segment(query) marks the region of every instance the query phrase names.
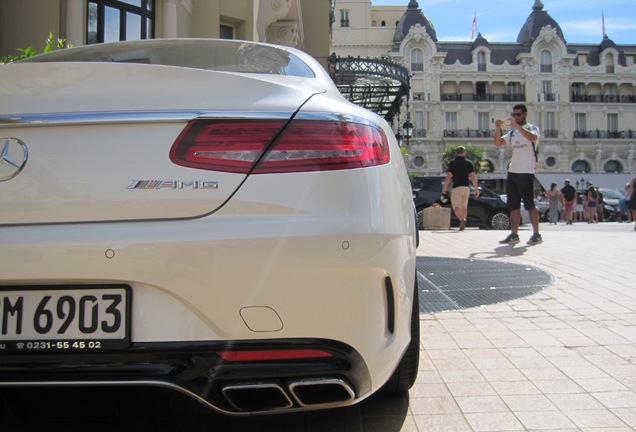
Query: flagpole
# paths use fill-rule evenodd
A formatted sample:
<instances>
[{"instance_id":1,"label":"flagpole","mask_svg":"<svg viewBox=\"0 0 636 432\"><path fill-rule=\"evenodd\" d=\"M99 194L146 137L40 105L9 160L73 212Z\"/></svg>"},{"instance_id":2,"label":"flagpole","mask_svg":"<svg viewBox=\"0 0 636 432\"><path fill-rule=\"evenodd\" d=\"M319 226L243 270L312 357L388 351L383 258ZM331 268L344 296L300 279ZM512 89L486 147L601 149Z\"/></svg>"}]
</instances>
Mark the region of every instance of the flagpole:
<instances>
[{"instance_id":1,"label":"flagpole","mask_svg":"<svg viewBox=\"0 0 636 432\"><path fill-rule=\"evenodd\" d=\"M602 10L602 32L603 40L607 35L606 36L605 24L604 17L604 13Z\"/></svg>"}]
</instances>

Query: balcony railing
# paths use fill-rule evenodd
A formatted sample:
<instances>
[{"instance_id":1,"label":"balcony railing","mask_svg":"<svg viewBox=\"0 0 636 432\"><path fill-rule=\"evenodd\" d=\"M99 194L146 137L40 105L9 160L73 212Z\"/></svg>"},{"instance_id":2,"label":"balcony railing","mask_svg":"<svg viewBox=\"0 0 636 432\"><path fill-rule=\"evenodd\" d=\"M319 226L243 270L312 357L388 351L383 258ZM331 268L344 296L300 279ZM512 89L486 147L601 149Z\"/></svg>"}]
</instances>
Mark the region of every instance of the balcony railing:
<instances>
[{"instance_id":1,"label":"balcony railing","mask_svg":"<svg viewBox=\"0 0 636 432\"><path fill-rule=\"evenodd\" d=\"M572 94L571 99L572 103L636 103L636 96L632 95L621 95L623 96L615 95L580 95Z\"/></svg>"},{"instance_id":2,"label":"balcony railing","mask_svg":"<svg viewBox=\"0 0 636 432\"><path fill-rule=\"evenodd\" d=\"M456 138L454 137L463 138L491 138L495 136L494 130L484 130L472 129L468 128L468 129L453 130L447 129L443 132L444 137L449 138Z\"/></svg>"},{"instance_id":3,"label":"balcony railing","mask_svg":"<svg viewBox=\"0 0 636 432\"><path fill-rule=\"evenodd\" d=\"M543 73L551 73L553 70L552 64L542 64L540 67L540 71Z\"/></svg>"},{"instance_id":4,"label":"balcony railing","mask_svg":"<svg viewBox=\"0 0 636 432\"><path fill-rule=\"evenodd\" d=\"M636 138L636 131L633 131L630 129L623 131L613 131L601 130L598 129L594 130L574 130L574 138L585 139L597 139L601 138L608 139L627 139Z\"/></svg>"},{"instance_id":5,"label":"balcony railing","mask_svg":"<svg viewBox=\"0 0 636 432\"><path fill-rule=\"evenodd\" d=\"M505 102L513 101L516 102L521 102L525 101L525 95L516 93L512 94L490 94L480 93L476 94L470 93L442 93L441 98L442 101L464 101Z\"/></svg>"},{"instance_id":6,"label":"balcony railing","mask_svg":"<svg viewBox=\"0 0 636 432\"><path fill-rule=\"evenodd\" d=\"M413 133L413 137L416 138L425 138L427 135L427 130L425 129L414 129Z\"/></svg>"},{"instance_id":7,"label":"balcony railing","mask_svg":"<svg viewBox=\"0 0 636 432\"><path fill-rule=\"evenodd\" d=\"M543 138L558 138L558 130L548 129L549 130L545 130L541 131L541 134Z\"/></svg>"}]
</instances>

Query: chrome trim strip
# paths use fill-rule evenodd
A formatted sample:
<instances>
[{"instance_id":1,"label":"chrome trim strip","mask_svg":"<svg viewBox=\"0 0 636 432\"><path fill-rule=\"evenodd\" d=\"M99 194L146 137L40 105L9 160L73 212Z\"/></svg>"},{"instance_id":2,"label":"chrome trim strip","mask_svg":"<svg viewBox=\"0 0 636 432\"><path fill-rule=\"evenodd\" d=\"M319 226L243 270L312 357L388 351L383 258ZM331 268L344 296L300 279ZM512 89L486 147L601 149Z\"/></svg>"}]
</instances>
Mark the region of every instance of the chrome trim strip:
<instances>
[{"instance_id":1,"label":"chrome trim strip","mask_svg":"<svg viewBox=\"0 0 636 432\"><path fill-rule=\"evenodd\" d=\"M197 118L244 118L248 119L255 118L287 119L292 116L294 112L270 111L219 111L197 110L183 110L167 111L160 110L156 111L115 111L64 113L9 114L1 117L0 127L7 125L11 127L22 126L40 126L78 124L114 123L161 122L188 121Z\"/></svg>"},{"instance_id":2,"label":"chrome trim strip","mask_svg":"<svg viewBox=\"0 0 636 432\"><path fill-rule=\"evenodd\" d=\"M251 111L243 110L237 111L201 110L159 110L155 111L104 111L88 112L13 114L1 115L0 120L0 128L7 127L64 125L85 124L134 123L142 122L147 123L160 123L180 121L186 122L196 118L212 118L255 119L259 118L274 119L288 119L293 118L307 120L326 120L352 122L370 125L379 128L377 124L363 118L340 113L316 112L298 112L294 117L294 112L288 111Z\"/></svg>"}]
</instances>

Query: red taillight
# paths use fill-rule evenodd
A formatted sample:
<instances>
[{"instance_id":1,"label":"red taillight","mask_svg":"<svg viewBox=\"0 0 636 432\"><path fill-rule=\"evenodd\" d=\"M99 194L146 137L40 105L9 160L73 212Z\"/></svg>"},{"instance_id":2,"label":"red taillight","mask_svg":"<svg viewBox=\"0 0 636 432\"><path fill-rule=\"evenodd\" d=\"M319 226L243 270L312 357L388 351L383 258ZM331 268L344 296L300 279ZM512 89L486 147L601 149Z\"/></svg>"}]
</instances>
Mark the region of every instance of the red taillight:
<instances>
[{"instance_id":1,"label":"red taillight","mask_svg":"<svg viewBox=\"0 0 636 432\"><path fill-rule=\"evenodd\" d=\"M281 132L285 124L284 120L206 120L192 121L174 143L170 152L170 158L174 163L184 166L202 169L241 173L271 173L333 170L359 168L387 164L390 158L387 138L382 131L369 125L342 121L323 121L295 120ZM265 150L268 154L258 162ZM275 140L275 144L268 150L269 145Z\"/></svg>"},{"instance_id":2,"label":"red taillight","mask_svg":"<svg viewBox=\"0 0 636 432\"><path fill-rule=\"evenodd\" d=\"M218 356L227 361L255 361L278 360L306 359L311 358L317 358L334 357L331 353L323 350L313 349L284 349L280 350L259 350L237 351L221 351L217 352Z\"/></svg>"}]
</instances>

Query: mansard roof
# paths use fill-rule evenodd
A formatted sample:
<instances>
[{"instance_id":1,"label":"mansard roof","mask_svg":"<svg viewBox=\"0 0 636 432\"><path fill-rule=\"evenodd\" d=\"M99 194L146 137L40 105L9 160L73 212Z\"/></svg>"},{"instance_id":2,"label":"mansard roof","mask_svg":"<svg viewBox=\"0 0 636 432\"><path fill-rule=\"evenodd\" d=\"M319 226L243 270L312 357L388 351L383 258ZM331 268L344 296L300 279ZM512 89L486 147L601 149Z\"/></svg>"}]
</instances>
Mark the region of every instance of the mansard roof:
<instances>
[{"instance_id":1,"label":"mansard roof","mask_svg":"<svg viewBox=\"0 0 636 432\"><path fill-rule=\"evenodd\" d=\"M479 33L476 39L471 42L464 42L438 41L433 25L420 9L417 1L410 0L408 7L398 23L394 35L393 51L399 51L400 44L409 33L410 27L420 24L435 43L438 52L446 53L443 64L450 65L458 63L465 65L472 63L473 59L473 51L478 48L484 47L490 51L490 63L497 65L501 65L507 62L510 65L519 65L518 54L530 52L533 44L539 36L542 29L547 26L554 28L558 37L563 41L567 48L568 53L575 54L585 53L587 57L586 64L593 66L601 65L601 53L608 48L615 48L618 52L617 64L625 66L626 62L624 50L636 51L636 45L617 45L605 35L600 44L567 44L559 24L544 10L544 6L541 0L535 0L531 13L520 31L516 42L497 42L491 43ZM574 65L578 65L578 56L574 61Z\"/></svg>"},{"instance_id":2,"label":"mansard roof","mask_svg":"<svg viewBox=\"0 0 636 432\"><path fill-rule=\"evenodd\" d=\"M405 13L403 14L396 27L393 40L393 50L398 51L401 43L408 34L411 27L420 24L425 29L427 33L434 42L438 41L435 29L430 21L422 12L417 1L415 0L410 0L409 4Z\"/></svg>"},{"instance_id":3,"label":"mansard roof","mask_svg":"<svg viewBox=\"0 0 636 432\"><path fill-rule=\"evenodd\" d=\"M490 49L490 45L488 41L483 37L481 33L478 33L477 37L473 43L472 48L475 49L479 47L483 46Z\"/></svg>"},{"instance_id":4,"label":"mansard roof","mask_svg":"<svg viewBox=\"0 0 636 432\"><path fill-rule=\"evenodd\" d=\"M520 44L523 52L529 52L532 45L539 35L541 29L547 26L550 26L556 30L557 34L565 44L566 42L563 33L559 25L547 12L543 10L543 5L540 0L535 0L532 13L530 14L518 35L517 43Z\"/></svg>"}]
</instances>

